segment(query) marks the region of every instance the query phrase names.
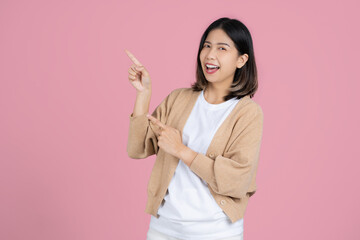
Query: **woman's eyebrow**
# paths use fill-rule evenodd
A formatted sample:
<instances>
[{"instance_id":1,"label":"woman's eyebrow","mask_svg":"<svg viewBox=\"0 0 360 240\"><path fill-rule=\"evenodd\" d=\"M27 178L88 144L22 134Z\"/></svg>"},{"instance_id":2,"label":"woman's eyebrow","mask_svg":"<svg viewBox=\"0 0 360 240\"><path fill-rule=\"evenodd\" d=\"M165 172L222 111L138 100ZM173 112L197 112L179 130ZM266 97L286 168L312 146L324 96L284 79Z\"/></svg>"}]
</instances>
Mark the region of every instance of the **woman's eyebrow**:
<instances>
[{"instance_id":1,"label":"woman's eyebrow","mask_svg":"<svg viewBox=\"0 0 360 240\"><path fill-rule=\"evenodd\" d=\"M230 47L230 45L226 43L218 42L217 45L226 45ZM205 43L210 43L211 45L211 42L209 41L205 41Z\"/></svg>"}]
</instances>

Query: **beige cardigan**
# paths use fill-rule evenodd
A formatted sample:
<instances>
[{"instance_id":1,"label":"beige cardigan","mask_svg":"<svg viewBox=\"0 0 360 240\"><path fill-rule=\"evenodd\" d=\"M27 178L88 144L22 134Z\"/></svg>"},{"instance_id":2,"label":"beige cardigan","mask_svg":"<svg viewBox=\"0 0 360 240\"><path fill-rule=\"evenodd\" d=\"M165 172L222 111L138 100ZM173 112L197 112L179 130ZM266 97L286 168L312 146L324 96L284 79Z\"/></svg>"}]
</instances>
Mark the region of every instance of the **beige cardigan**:
<instances>
[{"instance_id":1,"label":"beige cardigan","mask_svg":"<svg viewBox=\"0 0 360 240\"><path fill-rule=\"evenodd\" d=\"M198 153L189 168L198 176L207 182L210 191L215 200L232 222L243 218L249 199L255 192L257 187L255 181L262 137L263 123L263 112L261 107L247 95L240 99L236 106L217 130L207 150L206 155ZM159 148L157 144L157 138L153 131L154 125L144 114L137 116L130 115L130 125L128 139L127 150L129 157L136 159L142 159L154 154L157 154L148 185L148 198L145 212L159 218L157 211L163 200L170 182L178 164L179 159ZM179 88L174 90L157 106L152 115L163 123L179 130L181 134L185 124L201 91L194 91L190 88Z\"/></svg>"}]
</instances>

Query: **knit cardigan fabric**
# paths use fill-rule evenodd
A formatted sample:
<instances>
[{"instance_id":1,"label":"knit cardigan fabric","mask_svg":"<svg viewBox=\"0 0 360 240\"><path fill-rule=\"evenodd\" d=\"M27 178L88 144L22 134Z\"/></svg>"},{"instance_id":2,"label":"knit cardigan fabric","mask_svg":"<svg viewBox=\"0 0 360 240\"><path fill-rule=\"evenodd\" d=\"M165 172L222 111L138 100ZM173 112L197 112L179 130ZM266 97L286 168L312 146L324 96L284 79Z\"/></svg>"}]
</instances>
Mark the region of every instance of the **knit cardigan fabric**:
<instances>
[{"instance_id":1,"label":"knit cardigan fabric","mask_svg":"<svg viewBox=\"0 0 360 240\"><path fill-rule=\"evenodd\" d=\"M207 150L206 154L198 153L190 165L190 169L207 183L211 194L217 203L229 218L233 222L243 218L249 199L257 191L256 179L263 129L263 110L258 104L247 95L240 99L236 106L223 122L216 132ZM131 113L127 147L128 156L134 159L143 159L156 153L156 159L150 177L148 185L148 197L145 212L159 218L157 211L165 196L166 192L180 159L164 151L157 143L157 137L154 132L156 126L146 117L146 113L136 116ZM174 90L157 106L151 115L163 123L179 130L181 135L185 124L201 91L194 91L190 88L179 88Z\"/></svg>"}]
</instances>

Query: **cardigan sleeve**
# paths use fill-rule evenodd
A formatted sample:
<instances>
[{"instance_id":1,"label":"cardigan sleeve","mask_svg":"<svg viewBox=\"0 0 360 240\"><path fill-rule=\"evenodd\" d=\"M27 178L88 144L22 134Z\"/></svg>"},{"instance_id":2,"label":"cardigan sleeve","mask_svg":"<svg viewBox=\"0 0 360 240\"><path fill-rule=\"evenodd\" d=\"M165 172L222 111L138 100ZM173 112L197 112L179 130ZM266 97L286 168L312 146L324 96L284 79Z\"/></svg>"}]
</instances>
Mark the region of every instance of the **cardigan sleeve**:
<instances>
[{"instance_id":1,"label":"cardigan sleeve","mask_svg":"<svg viewBox=\"0 0 360 240\"><path fill-rule=\"evenodd\" d=\"M245 128L238 134L230 144L229 149L222 155L217 155L215 152L215 160L201 153L198 153L190 165L190 169L201 178L218 194L238 198L243 198L248 192L253 178L255 177L257 168L261 143L263 127L263 112L260 106L258 106L254 114L249 118L249 122ZM255 193L255 190L251 189L250 196Z\"/></svg>"},{"instance_id":2,"label":"cardigan sleeve","mask_svg":"<svg viewBox=\"0 0 360 240\"><path fill-rule=\"evenodd\" d=\"M157 127L146 117L147 113L140 115L134 117L132 112L129 118L130 118L130 125L128 134L127 151L129 157L135 159L142 159L152 155L157 154L159 149L157 137L153 129ZM151 115L156 118L160 120L162 123L166 123L168 114L170 107L170 98L173 90L156 108Z\"/></svg>"}]
</instances>

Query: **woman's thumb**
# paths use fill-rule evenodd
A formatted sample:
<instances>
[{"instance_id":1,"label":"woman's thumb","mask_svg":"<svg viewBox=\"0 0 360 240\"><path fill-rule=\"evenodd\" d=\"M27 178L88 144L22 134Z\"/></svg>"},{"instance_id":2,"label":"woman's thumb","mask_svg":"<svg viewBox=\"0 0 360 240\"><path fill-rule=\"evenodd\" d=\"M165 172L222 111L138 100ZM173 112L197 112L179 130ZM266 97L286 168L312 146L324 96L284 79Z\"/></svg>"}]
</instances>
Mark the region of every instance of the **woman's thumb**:
<instances>
[{"instance_id":1,"label":"woman's thumb","mask_svg":"<svg viewBox=\"0 0 360 240\"><path fill-rule=\"evenodd\" d=\"M142 66L137 66L135 67L137 71L138 69L139 71L143 70L144 67Z\"/></svg>"}]
</instances>

